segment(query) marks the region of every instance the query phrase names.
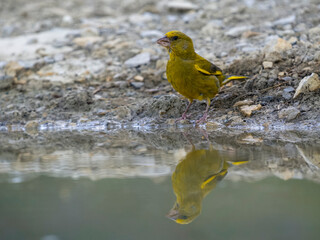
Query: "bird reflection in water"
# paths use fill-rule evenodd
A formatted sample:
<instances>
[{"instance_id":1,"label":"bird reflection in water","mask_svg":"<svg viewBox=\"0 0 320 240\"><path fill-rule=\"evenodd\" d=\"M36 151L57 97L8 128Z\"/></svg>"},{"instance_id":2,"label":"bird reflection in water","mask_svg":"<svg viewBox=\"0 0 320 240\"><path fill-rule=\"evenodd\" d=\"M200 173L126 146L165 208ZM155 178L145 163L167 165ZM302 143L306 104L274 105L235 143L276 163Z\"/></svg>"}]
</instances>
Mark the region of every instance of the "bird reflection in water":
<instances>
[{"instance_id":1,"label":"bird reflection in water","mask_svg":"<svg viewBox=\"0 0 320 240\"><path fill-rule=\"evenodd\" d=\"M237 154L231 154L227 152L223 152L216 150L210 145L210 149L204 149L196 150L194 146L193 146L191 151L179 162L172 176L172 183L174 192L176 196L176 201L173 207L166 216L180 224L187 224L192 222L201 212L203 198L216 187L217 183L221 181L226 176L228 169L231 165L239 165L247 162L243 157L237 156Z\"/></svg>"}]
</instances>

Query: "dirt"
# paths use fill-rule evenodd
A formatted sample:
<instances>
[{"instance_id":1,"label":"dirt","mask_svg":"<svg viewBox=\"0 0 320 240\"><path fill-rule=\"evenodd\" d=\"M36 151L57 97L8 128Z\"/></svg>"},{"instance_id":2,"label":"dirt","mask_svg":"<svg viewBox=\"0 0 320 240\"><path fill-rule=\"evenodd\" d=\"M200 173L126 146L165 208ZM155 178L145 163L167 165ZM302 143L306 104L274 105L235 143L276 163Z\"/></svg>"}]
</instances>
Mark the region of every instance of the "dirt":
<instances>
[{"instance_id":1,"label":"dirt","mask_svg":"<svg viewBox=\"0 0 320 240\"><path fill-rule=\"evenodd\" d=\"M176 123L174 119L178 118L184 111L188 102L172 89L165 76L165 67L168 57L166 52L154 42L168 31L175 29L182 31L189 35L194 41L197 52L223 69L226 74L238 74L248 76L246 81L230 83L222 88L211 104L207 127L242 129L298 129L312 131L320 127L320 89L303 93L294 99L293 96L301 80L313 73L320 75L320 1L273 1L214 1L204 0L192 1L192 8L170 7L168 1L132 0L114 1L105 0L85 2L77 0L65 1L43 1L5 0L1 2L0 15L0 117L0 125L6 127L16 124L24 126L36 122L39 126L59 121L72 123L93 122L150 126L195 124L195 120L201 117L206 105L205 102L194 102L190 109L191 116L189 120ZM244 100L250 101L250 105L259 106L248 115L242 112L240 107L234 107L235 103ZM140 58L135 62L127 61L138 55Z\"/></svg>"}]
</instances>

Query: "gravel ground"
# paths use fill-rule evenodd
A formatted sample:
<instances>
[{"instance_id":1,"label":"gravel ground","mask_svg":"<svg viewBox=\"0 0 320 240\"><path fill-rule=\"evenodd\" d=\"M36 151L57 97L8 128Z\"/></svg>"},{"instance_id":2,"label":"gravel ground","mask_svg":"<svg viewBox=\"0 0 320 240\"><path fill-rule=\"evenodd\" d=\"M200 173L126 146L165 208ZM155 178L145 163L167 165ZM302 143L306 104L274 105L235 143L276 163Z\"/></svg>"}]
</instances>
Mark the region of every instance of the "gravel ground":
<instances>
[{"instance_id":1,"label":"gravel ground","mask_svg":"<svg viewBox=\"0 0 320 240\"><path fill-rule=\"evenodd\" d=\"M29 128L59 120L75 123L90 121L138 124L142 125L175 124L174 119L179 117L185 109L187 101L174 91L166 79L165 67L168 57L166 52L154 42L168 31L176 29L186 33L194 40L196 51L201 55L220 67L228 74L241 74L249 77L247 81L231 83L221 89L220 93L213 99L209 114L207 127L252 128L304 128L312 131L320 126L320 31L320 1L288 1L228 0L220 1L198 0L194 1L108 0L84 1L76 0L62 1L46 0L42 1L10 0L1 0L0 8L0 125L21 124ZM195 102L190 110L191 119L180 124L192 124L201 116L206 104L202 102Z\"/></svg>"}]
</instances>

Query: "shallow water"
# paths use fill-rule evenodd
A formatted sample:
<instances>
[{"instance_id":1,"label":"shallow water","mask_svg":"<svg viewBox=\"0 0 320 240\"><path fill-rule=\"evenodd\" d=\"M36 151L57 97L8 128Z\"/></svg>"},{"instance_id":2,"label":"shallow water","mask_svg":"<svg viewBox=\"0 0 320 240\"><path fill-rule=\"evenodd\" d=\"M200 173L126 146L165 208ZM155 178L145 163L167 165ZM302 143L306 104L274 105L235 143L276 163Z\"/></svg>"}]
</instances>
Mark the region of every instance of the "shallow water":
<instances>
[{"instance_id":1,"label":"shallow water","mask_svg":"<svg viewBox=\"0 0 320 240\"><path fill-rule=\"evenodd\" d=\"M289 132L273 133L225 132L191 128L173 129L157 130L115 129L90 131L85 129L57 129L34 131L0 131L0 239L175 239L183 237L185 239L320 239L320 209L319 205L320 193L320 155L319 140L310 138L308 134Z\"/></svg>"}]
</instances>

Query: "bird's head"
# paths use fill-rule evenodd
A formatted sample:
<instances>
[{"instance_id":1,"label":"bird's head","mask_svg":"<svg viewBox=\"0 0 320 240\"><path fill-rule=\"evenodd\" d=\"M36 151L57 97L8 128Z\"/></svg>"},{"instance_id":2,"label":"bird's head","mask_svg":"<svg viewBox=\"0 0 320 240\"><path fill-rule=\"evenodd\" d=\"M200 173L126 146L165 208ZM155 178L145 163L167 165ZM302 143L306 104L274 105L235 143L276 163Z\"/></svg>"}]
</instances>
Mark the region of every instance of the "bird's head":
<instances>
[{"instance_id":1,"label":"bird's head","mask_svg":"<svg viewBox=\"0 0 320 240\"><path fill-rule=\"evenodd\" d=\"M157 43L162 46L168 49L169 51L182 58L187 59L193 58L195 55L192 39L185 34L179 31L171 31L167 33L166 32L165 36L157 40Z\"/></svg>"},{"instance_id":2,"label":"bird's head","mask_svg":"<svg viewBox=\"0 0 320 240\"><path fill-rule=\"evenodd\" d=\"M199 202L192 202L188 203L188 202L182 206L180 206L178 202L175 203L173 208L171 209L167 215L167 217L173 220L177 223L182 224L187 224L191 223L194 219L198 217L201 211L201 201Z\"/></svg>"}]
</instances>

